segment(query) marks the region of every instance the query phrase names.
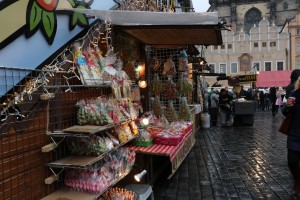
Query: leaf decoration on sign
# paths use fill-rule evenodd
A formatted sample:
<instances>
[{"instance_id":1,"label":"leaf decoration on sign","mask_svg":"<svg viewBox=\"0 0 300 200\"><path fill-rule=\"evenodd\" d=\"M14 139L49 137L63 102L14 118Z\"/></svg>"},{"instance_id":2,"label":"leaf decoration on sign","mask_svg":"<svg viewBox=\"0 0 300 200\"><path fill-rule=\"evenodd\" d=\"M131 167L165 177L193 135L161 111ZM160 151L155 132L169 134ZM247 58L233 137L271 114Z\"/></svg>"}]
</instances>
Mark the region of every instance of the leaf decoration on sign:
<instances>
[{"instance_id":1,"label":"leaf decoration on sign","mask_svg":"<svg viewBox=\"0 0 300 200\"><path fill-rule=\"evenodd\" d=\"M33 35L41 28L43 35L49 44L52 44L56 33L57 27L57 21L56 16L54 12L58 4L58 0L51 0L50 4L47 0L33 0L28 3L26 19L26 23L28 27L26 34L27 37L31 37Z\"/></svg>"},{"instance_id":2,"label":"leaf decoration on sign","mask_svg":"<svg viewBox=\"0 0 300 200\"><path fill-rule=\"evenodd\" d=\"M25 32L27 39L33 35L40 29L44 37L50 45L53 43L56 34L57 28L57 13L64 13L62 12L57 12L57 7L60 0L28 0L27 10L26 17L26 32ZM87 17L83 13L72 12L69 19L69 27L71 31L78 25L84 28L89 26L89 22ZM90 0L88 3L84 1L80 0L67 0L73 8L90 9L90 5L92 4L94 0Z\"/></svg>"},{"instance_id":3,"label":"leaf decoration on sign","mask_svg":"<svg viewBox=\"0 0 300 200\"><path fill-rule=\"evenodd\" d=\"M75 25L78 25L82 27L86 27L90 24L89 23L87 18L83 13L73 12L72 17L71 15L69 26L71 31L72 30L77 26ZM87 8L83 5L77 5L76 3L75 8L85 9Z\"/></svg>"},{"instance_id":4,"label":"leaf decoration on sign","mask_svg":"<svg viewBox=\"0 0 300 200\"><path fill-rule=\"evenodd\" d=\"M31 6L29 17L27 17L27 24L29 24L29 31L34 33L31 34L34 34L38 29L39 24L40 24L42 13L43 10L41 9L35 1L33 1L32 8Z\"/></svg>"},{"instance_id":5,"label":"leaf decoration on sign","mask_svg":"<svg viewBox=\"0 0 300 200\"><path fill-rule=\"evenodd\" d=\"M56 17L53 12L51 12L43 11L42 18L43 23L42 30L42 31L46 37L46 38L51 45L53 42L57 27L57 24Z\"/></svg>"}]
</instances>

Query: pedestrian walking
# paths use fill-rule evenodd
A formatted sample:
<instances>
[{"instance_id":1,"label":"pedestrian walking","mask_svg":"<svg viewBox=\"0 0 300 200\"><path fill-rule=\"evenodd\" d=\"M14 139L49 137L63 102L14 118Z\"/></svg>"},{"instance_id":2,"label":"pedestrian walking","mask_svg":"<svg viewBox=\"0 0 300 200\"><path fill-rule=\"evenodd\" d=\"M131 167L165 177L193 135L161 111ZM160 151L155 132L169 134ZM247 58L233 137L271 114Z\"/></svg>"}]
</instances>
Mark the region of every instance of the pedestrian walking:
<instances>
[{"instance_id":1,"label":"pedestrian walking","mask_svg":"<svg viewBox=\"0 0 300 200\"><path fill-rule=\"evenodd\" d=\"M290 83L286 88L286 98L288 98L290 94L294 89L294 86L296 81L300 75L300 69L294 69L291 74L290 77L291 82Z\"/></svg>"},{"instance_id":2,"label":"pedestrian walking","mask_svg":"<svg viewBox=\"0 0 300 200\"><path fill-rule=\"evenodd\" d=\"M283 103L283 96L285 93L282 87L279 87L279 88L276 93L276 103L275 101L276 109L276 113L278 113L278 109L282 107Z\"/></svg>"},{"instance_id":3,"label":"pedestrian walking","mask_svg":"<svg viewBox=\"0 0 300 200\"><path fill-rule=\"evenodd\" d=\"M270 90L270 99L272 111L272 116L275 116L277 112L275 111L277 110L276 105L276 89L275 87L271 87Z\"/></svg>"},{"instance_id":4,"label":"pedestrian walking","mask_svg":"<svg viewBox=\"0 0 300 200\"><path fill-rule=\"evenodd\" d=\"M219 96L219 105L221 112L226 113L226 120L224 125L229 126L233 125L232 124L230 120L231 119L232 111L232 102L233 98L230 94L226 88L225 89L221 89Z\"/></svg>"},{"instance_id":5,"label":"pedestrian walking","mask_svg":"<svg viewBox=\"0 0 300 200\"><path fill-rule=\"evenodd\" d=\"M291 92L287 102L286 106L282 109L282 113L285 115L290 112L292 115L292 122L288 133L287 142L288 156L287 154L288 166L293 177L294 179L294 184L292 190L292 195L298 195L298 194L300 190L300 168L299 164L300 160L300 126L299 122L300 116L300 76L295 83L295 90ZM290 97L296 98L292 101Z\"/></svg>"},{"instance_id":6,"label":"pedestrian walking","mask_svg":"<svg viewBox=\"0 0 300 200\"><path fill-rule=\"evenodd\" d=\"M219 108L219 98L218 91L213 89L211 90L210 101L211 103L210 104L209 111L211 118L212 125L216 125L217 123Z\"/></svg>"}]
</instances>

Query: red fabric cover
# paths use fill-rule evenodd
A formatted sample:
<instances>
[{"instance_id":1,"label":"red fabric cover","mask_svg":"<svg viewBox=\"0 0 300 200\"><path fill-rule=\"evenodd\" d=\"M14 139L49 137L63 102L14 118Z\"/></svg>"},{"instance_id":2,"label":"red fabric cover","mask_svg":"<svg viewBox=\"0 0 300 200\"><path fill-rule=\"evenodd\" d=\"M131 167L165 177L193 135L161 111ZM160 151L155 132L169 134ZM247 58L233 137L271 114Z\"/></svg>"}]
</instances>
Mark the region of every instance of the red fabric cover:
<instances>
[{"instance_id":1,"label":"red fabric cover","mask_svg":"<svg viewBox=\"0 0 300 200\"><path fill-rule=\"evenodd\" d=\"M285 70L283 71L259 71L259 73L257 77L256 87L283 87L287 86L290 82L290 76L292 71L290 70Z\"/></svg>"}]
</instances>

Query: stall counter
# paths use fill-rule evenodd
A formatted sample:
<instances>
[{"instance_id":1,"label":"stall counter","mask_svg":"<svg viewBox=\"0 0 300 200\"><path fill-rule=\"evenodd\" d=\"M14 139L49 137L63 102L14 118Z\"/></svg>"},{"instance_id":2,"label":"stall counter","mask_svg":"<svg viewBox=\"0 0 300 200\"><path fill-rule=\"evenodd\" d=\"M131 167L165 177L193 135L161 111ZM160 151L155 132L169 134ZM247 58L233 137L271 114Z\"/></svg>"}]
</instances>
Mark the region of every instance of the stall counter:
<instances>
[{"instance_id":1,"label":"stall counter","mask_svg":"<svg viewBox=\"0 0 300 200\"><path fill-rule=\"evenodd\" d=\"M254 116L256 109L256 101L252 100L247 100L239 101L241 100L237 100L233 102L234 118L234 125L237 126L253 126L254 120Z\"/></svg>"}]
</instances>

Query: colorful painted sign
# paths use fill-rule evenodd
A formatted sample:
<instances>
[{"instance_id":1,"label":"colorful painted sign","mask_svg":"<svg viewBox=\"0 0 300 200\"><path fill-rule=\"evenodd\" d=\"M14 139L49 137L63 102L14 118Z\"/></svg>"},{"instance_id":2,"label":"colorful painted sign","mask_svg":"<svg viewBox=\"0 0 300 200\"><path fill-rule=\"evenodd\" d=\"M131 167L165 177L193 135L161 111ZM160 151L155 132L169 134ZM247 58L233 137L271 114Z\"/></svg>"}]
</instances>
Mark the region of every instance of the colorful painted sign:
<instances>
[{"instance_id":1,"label":"colorful painted sign","mask_svg":"<svg viewBox=\"0 0 300 200\"><path fill-rule=\"evenodd\" d=\"M68 9L74 8L78 8L89 9L94 0L87 1L75 0L4 0L0 2L0 24L1 28L0 41L0 49L3 49L7 45L23 34L28 38L35 34L40 29L44 37L47 41L50 46L52 44L56 34L57 28L57 15L69 15L69 27L70 31L74 29L77 25L83 27L87 27L89 24L88 18L84 14L75 12L68 11Z\"/></svg>"}]
</instances>

